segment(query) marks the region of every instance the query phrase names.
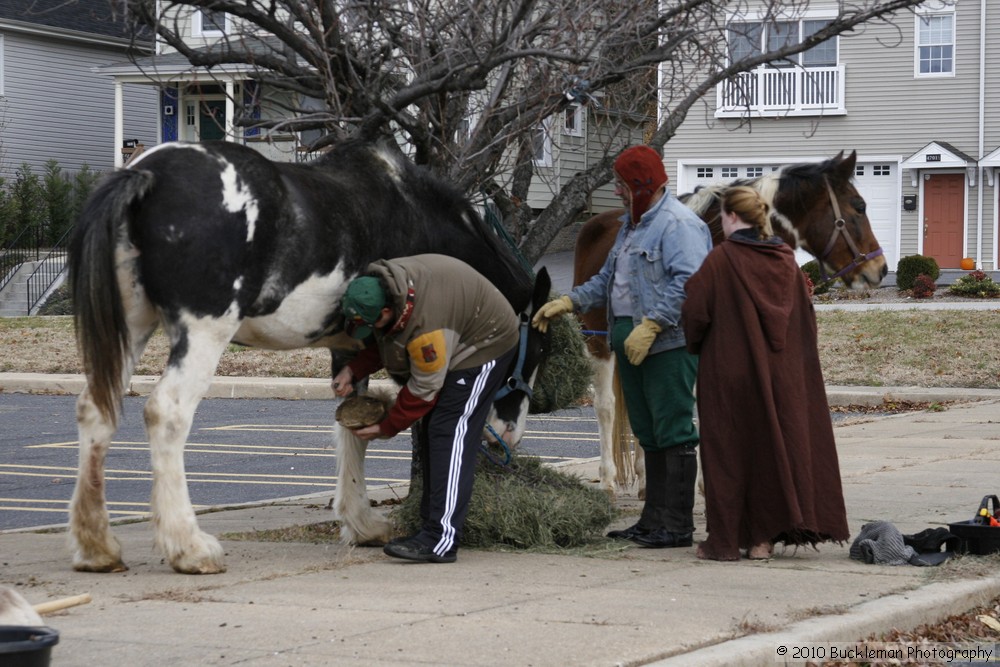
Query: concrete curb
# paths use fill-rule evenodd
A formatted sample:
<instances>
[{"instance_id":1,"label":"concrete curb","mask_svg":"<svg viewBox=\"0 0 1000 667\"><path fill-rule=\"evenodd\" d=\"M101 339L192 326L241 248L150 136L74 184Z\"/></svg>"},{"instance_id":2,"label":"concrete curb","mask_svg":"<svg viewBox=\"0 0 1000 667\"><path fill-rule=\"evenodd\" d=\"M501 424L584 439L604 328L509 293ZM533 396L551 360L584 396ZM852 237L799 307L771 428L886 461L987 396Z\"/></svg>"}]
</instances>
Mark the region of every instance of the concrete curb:
<instances>
[{"instance_id":1,"label":"concrete curb","mask_svg":"<svg viewBox=\"0 0 1000 667\"><path fill-rule=\"evenodd\" d=\"M808 619L789 626L780 632L756 634L695 650L650 664L660 667L751 667L768 664L798 664L805 661L792 660L789 655L782 656L777 653L779 647L791 647L812 644L818 645L853 644L860 637L883 635L895 628L914 628L934 622L984 604L1000 594L1000 576L981 580L933 583L910 591L865 602L838 616L827 615Z\"/></svg>"},{"instance_id":2,"label":"concrete curb","mask_svg":"<svg viewBox=\"0 0 1000 667\"><path fill-rule=\"evenodd\" d=\"M1000 398L1000 389L957 388L830 386L826 388L828 401L831 406L855 406L877 407L886 402L907 401L933 403L964 402ZM295 378L215 377L204 398L219 398L302 400L306 399L321 400L334 398L329 379ZM84 389L85 381L80 374L0 373L0 393L16 393L77 395ZM133 376L127 393L140 396L148 395L159 378L158 376ZM391 380L372 380L372 386L394 386Z\"/></svg>"}]
</instances>

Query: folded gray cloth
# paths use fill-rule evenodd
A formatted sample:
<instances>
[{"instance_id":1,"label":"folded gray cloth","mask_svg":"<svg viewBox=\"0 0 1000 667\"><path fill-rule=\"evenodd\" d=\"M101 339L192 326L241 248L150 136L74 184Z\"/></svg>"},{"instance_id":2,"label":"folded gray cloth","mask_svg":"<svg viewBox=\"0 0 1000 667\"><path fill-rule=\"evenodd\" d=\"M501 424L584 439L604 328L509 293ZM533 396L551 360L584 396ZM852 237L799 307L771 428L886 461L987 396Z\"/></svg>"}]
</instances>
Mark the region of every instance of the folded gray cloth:
<instances>
[{"instance_id":1,"label":"folded gray cloth","mask_svg":"<svg viewBox=\"0 0 1000 667\"><path fill-rule=\"evenodd\" d=\"M917 553L912 547L906 545L902 534L892 523L885 521L877 521L863 525L861 531L850 547L850 558L872 564L901 565L909 564Z\"/></svg>"}]
</instances>

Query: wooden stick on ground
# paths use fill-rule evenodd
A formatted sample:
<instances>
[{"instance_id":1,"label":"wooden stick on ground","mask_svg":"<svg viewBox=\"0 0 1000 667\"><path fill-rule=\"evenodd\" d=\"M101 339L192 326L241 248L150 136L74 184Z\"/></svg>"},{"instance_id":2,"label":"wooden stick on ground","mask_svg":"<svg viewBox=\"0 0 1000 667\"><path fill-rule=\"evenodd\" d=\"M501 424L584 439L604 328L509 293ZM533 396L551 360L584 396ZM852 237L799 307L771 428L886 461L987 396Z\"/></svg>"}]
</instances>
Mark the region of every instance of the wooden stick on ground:
<instances>
[{"instance_id":1,"label":"wooden stick on ground","mask_svg":"<svg viewBox=\"0 0 1000 667\"><path fill-rule=\"evenodd\" d=\"M79 594L81 595L72 596L37 604L33 606L34 610L40 615L50 614L71 607L84 604L91 602L92 599L90 594Z\"/></svg>"}]
</instances>

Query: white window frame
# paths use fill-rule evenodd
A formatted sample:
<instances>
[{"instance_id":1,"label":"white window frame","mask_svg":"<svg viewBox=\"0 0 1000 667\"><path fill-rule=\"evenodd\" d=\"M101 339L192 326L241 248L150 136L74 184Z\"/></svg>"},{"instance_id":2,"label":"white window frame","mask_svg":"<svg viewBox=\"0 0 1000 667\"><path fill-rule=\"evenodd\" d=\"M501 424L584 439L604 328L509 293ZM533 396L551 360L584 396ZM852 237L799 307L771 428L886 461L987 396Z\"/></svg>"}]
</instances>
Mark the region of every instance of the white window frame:
<instances>
[{"instance_id":1,"label":"white window frame","mask_svg":"<svg viewBox=\"0 0 1000 667\"><path fill-rule=\"evenodd\" d=\"M563 134L568 136L579 137L583 136L583 119L582 106L578 104L574 104L564 110L563 115Z\"/></svg>"},{"instance_id":2,"label":"white window frame","mask_svg":"<svg viewBox=\"0 0 1000 667\"><path fill-rule=\"evenodd\" d=\"M803 64L811 49L789 57L792 62L776 62L768 66L777 67L797 66L805 68L831 66L836 66L841 64L840 36L835 36L823 44L813 48L826 50L830 48L831 42L834 53L834 64L814 65ZM740 24L758 24L760 29L759 42L756 47L756 53L762 53L767 51L771 48L766 44L772 36L769 26L774 27L775 23L760 19L754 19L748 16L737 16L733 15L727 23L726 36L729 41L731 25ZM829 22L836 17L825 13L820 13L813 15L808 13L800 17L776 22L782 25L794 23L797 27L797 35L794 43L799 43L808 36L805 32L805 23L820 22ZM727 42L727 56L730 47Z\"/></svg>"},{"instance_id":3,"label":"white window frame","mask_svg":"<svg viewBox=\"0 0 1000 667\"><path fill-rule=\"evenodd\" d=\"M839 37L832 38L835 65L802 65L808 51L793 57L794 63L777 63L762 65L733 79L719 84L716 89L717 98L715 118L743 117L748 114L752 117L846 115L846 74ZM732 28L741 24L758 26L758 42L754 48L755 54L767 51L766 42L769 37L766 19L748 14L732 14L727 19L726 40L730 40ZM803 39L807 23L829 21L836 18L826 11L808 12L782 23L797 24L796 44ZM727 44L727 51L733 47ZM829 45L823 50L830 51Z\"/></svg>"},{"instance_id":4,"label":"white window frame","mask_svg":"<svg viewBox=\"0 0 1000 667\"><path fill-rule=\"evenodd\" d=\"M229 14L224 14L225 17L223 30L219 30L215 27L205 28L203 23L205 16L205 8L198 8L193 12L192 25L192 35L198 37L222 37L229 33L231 28L230 23L231 19Z\"/></svg>"},{"instance_id":5,"label":"white window frame","mask_svg":"<svg viewBox=\"0 0 1000 667\"><path fill-rule=\"evenodd\" d=\"M0 96L5 96L5 39L3 34L0 34Z\"/></svg>"},{"instance_id":6,"label":"white window frame","mask_svg":"<svg viewBox=\"0 0 1000 667\"><path fill-rule=\"evenodd\" d=\"M957 50L956 13L954 7L928 7L922 8L915 13L914 28L914 78L952 78L956 76L957 64ZM951 45L951 70L946 72L921 72L921 49L927 47L942 46ZM922 23L927 19L950 17L951 25L950 42L923 44L921 40L921 31Z\"/></svg>"},{"instance_id":7,"label":"white window frame","mask_svg":"<svg viewBox=\"0 0 1000 667\"><path fill-rule=\"evenodd\" d=\"M534 166L539 167L551 167L553 164L553 145L551 131L551 117L544 119L533 131L532 140L532 144L533 150L536 146L535 141L535 133L541 133L542 142L540 147L542 153L541 157L538 156L537 151L533 151L532 157Z\"/></svg>"}]
</instances>

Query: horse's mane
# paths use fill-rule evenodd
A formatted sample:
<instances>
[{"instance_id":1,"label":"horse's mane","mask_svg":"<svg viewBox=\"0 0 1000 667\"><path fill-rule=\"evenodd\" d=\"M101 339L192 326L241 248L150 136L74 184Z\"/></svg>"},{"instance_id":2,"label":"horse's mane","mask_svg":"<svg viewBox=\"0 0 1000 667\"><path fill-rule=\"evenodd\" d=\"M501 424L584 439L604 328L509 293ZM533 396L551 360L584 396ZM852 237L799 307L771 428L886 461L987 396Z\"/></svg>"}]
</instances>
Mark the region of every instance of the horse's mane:
<instances>
[{"instance_id":1,"label":"horse's mane","mask_svg":"<svg viewBox=\"0 0 1000 667\"><path fill-rule=\"evenodd\" d=\"M723 191L731 187L740 186L748 186L755 189L773 211L775 200L783 174L781 170L752 179L740 179L725 183L717 183L697 188L694 192L684 196L680 199L698 215L704 217L711 207L720 202Z\"/></svg>"},{"instance_id":2,"label":"horse's mane","mask_svg":"<svg viewBox=\"0 0 1000 667\"><path fill-rule=\"evenodd\" d=\"M465 193L424 166L414 163L392 141L382 140L373 142L356 139L350 139L337 144L316 160L315 164L334 167L356 173L385 174L405 196L413 196L423 201L432 201L442 212L447 211L453 220L459 220L471 236L486 244L485 250L477 260L500 265L513 282L505 290L505 294L518 311L530 302L533 279L530 269L519 260L513 247L487 224ZM451 234L455 240L464 237L442 228L437 233ZM443 215L439 222L450 218ZM470 258L464 258L467 263L473 263ZM476 267L486 275L482 267Z\"/></svg>"}]
</instances>

